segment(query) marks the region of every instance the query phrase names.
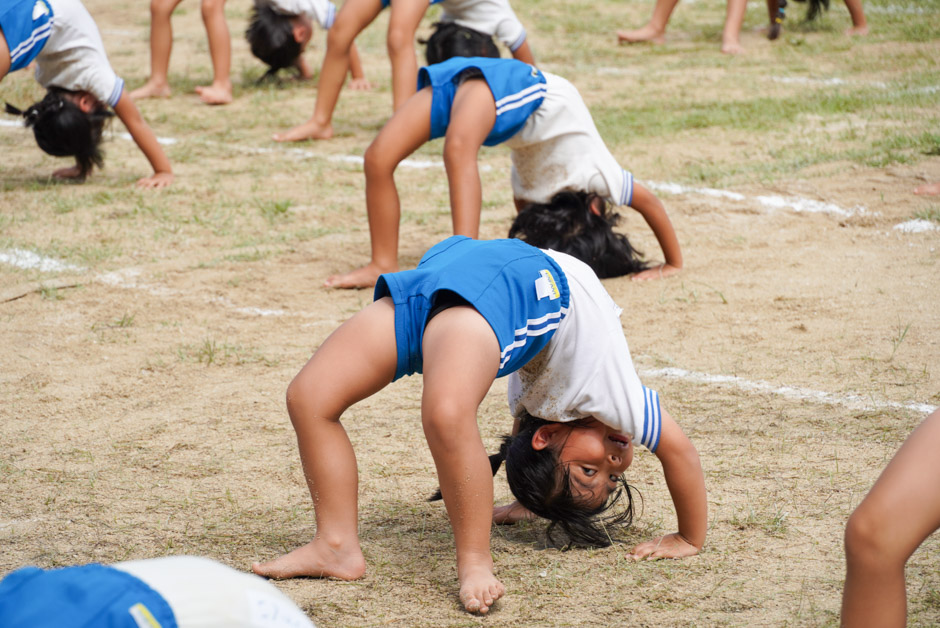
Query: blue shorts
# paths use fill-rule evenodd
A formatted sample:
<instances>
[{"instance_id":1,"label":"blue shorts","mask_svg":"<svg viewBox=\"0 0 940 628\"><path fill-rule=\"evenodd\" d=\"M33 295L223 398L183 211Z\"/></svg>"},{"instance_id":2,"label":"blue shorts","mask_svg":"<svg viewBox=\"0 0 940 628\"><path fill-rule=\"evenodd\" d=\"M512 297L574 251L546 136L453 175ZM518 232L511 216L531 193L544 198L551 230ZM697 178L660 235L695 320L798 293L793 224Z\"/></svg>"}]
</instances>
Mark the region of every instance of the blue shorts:
<instances>
[{"instance_id":1,"label":"blue shorts","mask_svg":"<svg viewBox=\"0 0 940 628\"><path fill-rule=\"evenodd\" d=\"M381 0L381 5L383 9L388 7L391 3L390 0ZM429 0L428 5L433 5L441 2L444 0Z\"/></svg>"},{"instance_id":2,"label":"blue shorts","mask_svg":"<svg viewBox=\"0 0 940 628\"><path fill-rule=\"evenodd\" d=\"M177 628L175 615L165 599L141 580L130 574L114 568L97 564L91 564L45 571L36 567L25 567L8 574L0 584L0 626L7 628L110 628Z\"/></svg>"},{"instance_id":3,"label":"blue shorts","mask_svg":"<svg viewBox=\"0 0 940 628\"><path fill-rule=\"evenodd\" d=\"M486 320L495 333L501 352L500 365L497 377L505 376L527 364L548 342L567 313L570 296L566 277L556 262L540 250L516 239L480 241L461 236L453 236L431 248L423 257L416 269L381 275L375 286L374 300L390 296L395 304L395 326L397 357L395 379L423 371L422 341L429 314L439 294L455 295L476 309Z\"/></svg>"},{"instance_id":4,"label":"blue shorts","mask_svg":"<svg viewBox=\"0 0 940 628\"><path fill-rule=\"evenodd\" d=\"M506 141L520 130L534 111L541 105L546 93L546 79L537 68L513 59L469 57L454 57L444 62L420 68L418 78L418 90L428 86L432 87L431 128L430 140L444 136L449 125L454 97L458 88L457 79L463 71L472 68L481 72L493 95L496 105L496 122L483 144L487 146L493 146Z\"/></svg>"},{"instance_id":5,"label":"blue shorts","mask_svg":"<svg viewBox=\"0 0 940 628\"><path fill-rule=\"evenodd\" d=\"M0 13L0 25L10 53L11 61L10 72L15 71L26 67L40 52L51 34L53 23L53 9L46 0L13 0L9 2L5 1Z\"/></svg>"}]
</instances>

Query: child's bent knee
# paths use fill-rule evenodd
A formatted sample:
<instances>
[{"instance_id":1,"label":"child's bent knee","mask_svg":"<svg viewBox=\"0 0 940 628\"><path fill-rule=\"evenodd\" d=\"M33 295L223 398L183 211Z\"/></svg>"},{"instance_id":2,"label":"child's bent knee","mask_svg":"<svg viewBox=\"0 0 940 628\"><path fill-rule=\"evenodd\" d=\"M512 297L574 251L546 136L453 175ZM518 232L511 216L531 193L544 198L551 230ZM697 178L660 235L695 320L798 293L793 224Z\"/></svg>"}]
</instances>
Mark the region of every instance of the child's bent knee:
<instances>
[{"instance_id":1,"label":"child's bent knee","mask_svg":"<svg viewBox=\"0 0 940 628\"><path fill-rule=\"evenodd\" d=\"M893 556L896 552L894 548L895 543L889 538L891 534L879 513L873 508L867 508L865 502L850 516L846 526L844 540L847 559L854 563L877 565L895 561L901 557Z\"/></svg>"}]
</instances>

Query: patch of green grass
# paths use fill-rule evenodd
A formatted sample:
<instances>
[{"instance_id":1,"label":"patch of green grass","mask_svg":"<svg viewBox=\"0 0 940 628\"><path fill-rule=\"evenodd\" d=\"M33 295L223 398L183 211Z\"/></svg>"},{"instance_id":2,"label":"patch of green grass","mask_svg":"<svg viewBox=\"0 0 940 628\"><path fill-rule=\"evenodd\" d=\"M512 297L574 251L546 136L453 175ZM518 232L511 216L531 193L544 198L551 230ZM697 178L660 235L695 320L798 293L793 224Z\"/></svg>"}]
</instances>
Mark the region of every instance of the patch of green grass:
<instances>
[{"instance_id":1,"label":"patch of green grass","mask_svg":"<svg viewBox=\"0 0 940 628\"><path fill-rule=\"evenodd\" d=\"M255 204L261 214L270 225L284 220L289 217L289 209L293 203L289 200L268 200L266 201L256 201Z\"/></svg>"},{"instance_id":2,"label":"patch of green grass","mask_svg":"<svg viewBox=\"0 0 940 628\"><path fill-rule=\"evenodd\" d=\"M940 223L940 207L935 207L937 206L915 212L912 216L915 219L926 220L937 223Z\"/></svg>"},{"instance_id":3,"label":"patch of green grass","mask_svg":"<svg viewBox=\"0 0 940 628\"><path fill-rule=\"evenodd\" d=\"M180 361L187 362L193 362L210 366L256 364L262 364L266 366L274 366L278 364L278 360L265 358L256 348L222 342L218 342L212 338L207 337L201 343L193 344L182 344L177 347L177 356Z\"/></svg>"}]
</instances>

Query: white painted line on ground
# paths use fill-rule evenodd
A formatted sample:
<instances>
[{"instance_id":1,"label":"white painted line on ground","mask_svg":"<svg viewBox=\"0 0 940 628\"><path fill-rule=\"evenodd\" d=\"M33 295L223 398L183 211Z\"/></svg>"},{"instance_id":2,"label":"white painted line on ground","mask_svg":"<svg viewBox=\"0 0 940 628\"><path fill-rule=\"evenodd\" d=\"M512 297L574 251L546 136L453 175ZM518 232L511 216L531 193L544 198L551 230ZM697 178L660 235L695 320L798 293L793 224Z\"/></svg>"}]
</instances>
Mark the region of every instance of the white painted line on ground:
<instances>
[{"instance_id":1,"label":"white painted line on ground","mask_svg":"<svg viewBox=\"0 0 940 628\"><path fill-rule=\"evenodd\" d=\"M834 405L841 405L855 410L875 411L889 409L904 409L926 414L938 409L930 404L914 402L904 403L872 399L853 394L838 394L797 387L781 386L763 381L752 381L736 376L718 375L696 372L674 367L641 369L639 374L644 377L659 377L689 381L696 383L728 385L744 391L775 394L793 400Z\"/></svg>"},{"instance_id":2,"label":"white painted line on ground","mask_svg":"<svg viewBox=\"0 0 940 628\"><path fill-rule=\"evenodd\" d=\"M939 12L935 9L928 9L922 6L904 5L870 5L865 7L865 12L871 14L906 15L919 15Z\"/></svg>"},{"instance_id":3,"label":"white painted line on ground","mask_svg":"<svg viewBox=\"0 0 940 628\"><path fill-rule=\"evenodd\" d=\"M907 233L921 233L940 229L940 226L928 220L920 219L914 219L894 226L894 229Z\"/></svg>"},{"instance_id":4,"label":"white painted line on ground","mask_svg":"<svg viewBox=\"0 0 940 628\"><path fill-rule=\"evenodd\" d=\"M847 217L855 215L868 213L866 208L859 206L849 209L845 209L834 204L798 197L763 196L749 197L770 210L789 209L798 213L826 213ZM684 186L680 184L671 182L643 182L654 190L674 194L694 194L740 201L750 200L748 196L738 193L718 189Z\"/></svg>"},{"instance_id":5,"label":"white painted line on ground","mask_svg":"<svg viewBox=\"0 0 940 628\"><path fill-rule=\"evenodd\" d=\"M0 250L0 263L11 265L18 268L25 269L34 269L43 272L49 272L84 271L84 268L74 265L52 258L41 256L34 252L21 249L9 249L5 250Z\"/></svg>"}]
</instances>

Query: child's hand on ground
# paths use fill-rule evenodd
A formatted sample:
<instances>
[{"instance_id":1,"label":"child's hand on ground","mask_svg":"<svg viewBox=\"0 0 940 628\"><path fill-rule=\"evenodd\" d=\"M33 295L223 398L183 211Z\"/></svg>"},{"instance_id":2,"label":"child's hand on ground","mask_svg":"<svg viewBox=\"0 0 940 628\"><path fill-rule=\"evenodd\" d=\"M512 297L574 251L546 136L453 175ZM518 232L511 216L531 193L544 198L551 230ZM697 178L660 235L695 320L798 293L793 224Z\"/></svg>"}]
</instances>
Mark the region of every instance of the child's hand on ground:
<instances>
[{"instance_id":1,"label":"child's hand on ground","mask_svg":"<svg viewBox=\"0 0 940 628\"><path fill-rule=\"evenodd\" d=\"M681 269L665 263L658 266L644 270L632 276L631 281L647 281L669 277L679 273Z\"/></svg>"},{"instance_id":2,"label":"child's hand on ground","mask_svg":"<svg viewBox=\"0 0 940 628\"><path fill-rule=\"evenodd\" d=\"M520 521L528 521L536 519L536 515L521 505L517 500L511 503L503 506L494 506L493 513L493 522L499 525L503 524L508 525L514 524Z\"/></svg>"},{"instance_id":3,"label":"child's hand on ground","mask_svg":"<svg viewBox=\"0 0 940 628\"><path fill-rule=\"evenodd\" d=\"M366 91L371 90L372 86L369 82L364 76L359 78L352 78L348 84L348 88L353 90Z\"/></svg>"},{"instance_id":4,"label":"child's hand on ground","mask_svg":"<svg viewBox=\"0 0 940 628\"><path fill-rule=\"evenodd\" d=\"M137 181L136 186L140 188L153 189L161 188L169 186L174 181L174 177L173 173L161 172L159 173L155 173L153 176L140 179Z\"/></svg>"},{"instance_id":5,"label":"child's hand on ground","mask_svg":"<svg viewBox=\"0 0 940 628\"><path fill-rule=\"evenodd\" d=\"M690 543L678 533L673 533L640 544L635 547L630 555L633 560L653 560L665 558L681 558L695 556L700 549Z\"/></svg>"}]
</instances>

